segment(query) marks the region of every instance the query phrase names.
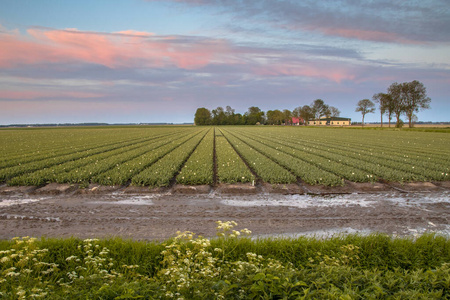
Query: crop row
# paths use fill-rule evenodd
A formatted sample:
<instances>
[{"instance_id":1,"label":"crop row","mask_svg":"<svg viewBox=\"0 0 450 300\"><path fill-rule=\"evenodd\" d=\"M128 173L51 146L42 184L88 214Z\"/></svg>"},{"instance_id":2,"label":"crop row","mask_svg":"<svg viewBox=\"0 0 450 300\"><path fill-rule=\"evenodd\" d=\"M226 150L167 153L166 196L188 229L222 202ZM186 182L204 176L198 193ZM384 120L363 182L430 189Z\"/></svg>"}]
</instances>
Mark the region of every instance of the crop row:
<instances>
[{"instance_id":1,"label":"crop row","mask_svg":"<svg viewBox=\"0 0 450 300\"><path fill-rule=\"evenodd\" d=\"M354 159L341 155L338 153L327 151L321 151L317 149L302 147L292 147L292 143L276 141L276 143L267 138L265 139L261 139L261 143L269 147L277 149L278 151L288 153L294 156L309 162L321 168L331 172L346 179L358 182L371 181L375 181L377 176L382 177L388 180L399 181L411 180L411 177L406 177L410 174L399 172L396 170L372 163L366 163L362 164L360 160Z\"/></svg>"},{"instance_id":2,"label":"crop row","mask_svg":"<svg viewBox=\"0 0 450 300\"><path fill-rule=\"evenodd\" d=\"M4 142L0 147L1 158L0 159L0 164L6 161L42 156L48 154L52 154L56 152L76 148L80 149L108 141L111 143L145 137L145 136L133 134L128 136L120 134L120 131L116 131L104 130L91 130L87 129L82 131L70 129L49 129L43 130L0 131L0 141Z\"/></svg>"},{"instance_id":3,"label":"crop row","mask_svg":"<svg viewBox=\"0 0 450 300\"><path fill-rule=\"evenodd\" d=\"M90 181L104 185L124 185L130 181L132 177L143 171L165 155L169 153L184 143L199 132L188 135L181 135L168 140L165 140L148 151L139 156L120 164L116 164L113 168L94 177Z\"/></svg>"},{"instance_id":4,"label":"crop row","mask_svg":"<svg viewBox=\"0 0 450 300\"><path fill-rule=\"evenodd\" d=\"M354 167L369 173L369 176L373 175L391 181L413 181L436 180L445 180L445 173L436 168L425 168L419 164L415 165L408 164L398 161L392 160L388 160L381 156L375 155L367 155L356 152L348 148L331 147L330 145L319 145L301 141L289 141L282 137L266 136L262 137L258 135L259 139L265 144L278 148L289 153L301 152L296 154L304 157L312 155L311 161L320 162L320 158L315 158L316 156L324 159L328 159L329 163L325 168L331 168L330 164L339 164L343 170L347 166ZM358 181L353 178L343 174L344 177L349 180ZM336 171L340 172L339 167Z\"/></svg>"},{"instance_id":5,"label":"crop row","mask_svg":"<svg viewBox=\"0 0 450 300\"><path fill-rule=\"evenodd\" d=\"M157 187L168 186L172 178L174 177L205 135L205 130L200 131L202 132L189 139L189 140L166 155L152 165L133 177L131 181L133 185Z\"/></svg>"},{"instance_id":6,"label":"crop row","mask_svg":"<svg viewBox=\"0 0 450 300\"><path fill-rule=\"evenodd\" d=\"M449 134L435 133L411 132L401 132L377 131L373 132L369 131L349 130L329 130L317 129L314 136L310 135L315 131L291 131L293 133L293 139L317 143L323 145L335 144L343 146L346 145L351 149L359 149L363 148L376 153L385 152L403 158L421 158L425 160L435 160L439 162L450 162L448 138L444 138ZM267 134L275 134L275 132L269 130ZM287 137L286 133L279 136Z\"/></svg>"},{"instance_id":7,"label":"crop row","mask_svg":"<svg viewBox=\"0 0 450 300\"><path fill-rule=\"evenodd\" d=\"M4 154L5 158L0 163L0 168L5 168L13 166L23 165L27 163L48 159L60 157L60 156L73 154L89 150L91 151L100 148L105 149L109 146L122 145L135 142L144 141L161 137L162 136L169 136L176 133L174 130L169 132L156 132L150 135L148 134L144 136L137 136L133 135L129 136L125 135L111 136L99 136L96 134L92 136L96 139L94 140L89 140L81 143L77 140L73 140L63 137L65 141L63 146L59 148L53 148L46 150L38 150L34 152L22 154L15 156ZM61 138L60 136L55 139ZM51 143L52 139L48 142Z\"/></svg>"},{"instance_id":8,"label":"crop row","mask_svg":"<svg viewBox=\"0 0 450 300\"><path fill-rule=\"evenodd\" d=\"M97 174L115 166L125 161L132 159L163 145L169 143L165 137L150 141L138 143L112 150L99 153L78 159L69 161L58 165L38 170L32 173L24 174L20 176L12 178L8 183L12 185L41 185L48 182L53 182L66 183L64 182L75 183L85 182Z\"/></svg>"},{"instance_id":9,"label":"crop row","mask_svg":"<svg viewBox=\"0 0 450 300\"><path fill-rule=\"evenodd\" d=\"M422 147L417 149L399 144L390 146L388 142L378 138L373 138L366 136L351 140L350 138L343 139L339 132L335 131L335 137L331 138L328 135L324 137L320 135L312 139L308 136L301 135L297 134L293 136L281 135L271 131L267 131L265 135L291 141L295 141L300 144L313 145L328 150L334 151L334 149L340 150L345 149L348 153L353 154L376 157L380 158L384 161L389 160L399 162L413 166L422 166L429 169L435 169L449 164L450 160L448 149L445 153L441 153L446 150L443 145L429 145L428 150L422 143ZM408 145L417 144L409 141L402 143ZM439 146L443 148L438 152L434 152Z\"/></svg>"},{"instance_id":10,"label":"crop row","mask_svg":"<svg viewBox=\"0 0 450 300\"><path fill-rule=\"evenodd\" d=\"M234 132L233 135L242 142L253 148L288 170L305 182L309 184L320 184L332 186L340 185L344 184L342 178L326 170L320 169L306 160L303 160L275 148L268 147L264 144L252 139L244 138ZM362 179L366 179L366 177L362 175ZM231 135L228 131L227 133Z\"/></svg>"},{"instance_id":11,"label":"crop row","mask_svg":"<svg viewBox=\"0 0 450 300\"><path fill-rule=\"evenodd\" d=\"M91 181L96 182L96 177L105 172L112 170L117 172L121 169L131 175L138 173L138 171L131 168L127 168L127 164L130 160L137 159L143 161L146 154L151 153L159 148L169 144L170 149L164 152L169 154L171 150L175 148L173 145L179 145L186 141L191 135L186 138L184 135L178 135L177 138L170 138L168 139L164 137L160 139L155 143L147 144L133 151L129 151L125 153L112 156L97 162L92 165L87 165L81 168L76 169L64 174L57 182L64 183L78 183ZM160 153L158 150L153 153ZM122 174L124 173L120 172L118 173Z\"/></svg>"},{"instance_id":12,"label":"crop row","mask_svg":"<svg viewBox=\"0 0 450 300\"><path fill-rule=\"evenodd\" d=\"M0 170L0 180L9 180L14 177L21 175L24 175L20 178L25 178L29 177L28 174L36 171L38 172L46 173L49 168L56 166L58 170L65 171L97 161L99 159L113 155L120 154L139 147L146 144L149 140L136 141L122 143L100 147L66 155L46 159L22 165L6 168ZM33 177L38 178L36 173ZM13 184L20 184L19 182L15 183L10 182Z\"/></svg>"},{"instance_id":13,"label":"crop row","mask_svg":"<svg viewBox=\"0 0 450 300\"><path fill-rule=\"evenodd\" d=\"M268 182L273 184L282 183L292 183L297 181L296 177L287 170L255 149L229 133L229 131L221 130L222 133L233 147L247 163L250 167L263 181Z\"/></svg>"},{"instance_id":14,"label":"crop row","mask_svg":"<svg viewBox=\"0 0 450 300\"><path fill-rule=\"evenodd\" d=\"M142 137L137 140L133 138L119 143L108 144L97 147L95 146L87 148L87 146L84 150L76 151L70 150L68 154L64 154L59 156L38 160L26 163L20 163L17 165L0 169L0 182L9 180L14 177L40 170L47 169L51 167L60 165L65 163L69 163L68 169L70 166L70 162L80 160L72 167L74 168L81 165L86 164L92 161L92 156L109 152L109 155L113 155L127 151L131 147L138 146L159 139L164 139L171 140L174 134L179 134L193 132L191 128L190 132L182 130L178 133L174 131L165 132L157 131L161 134L147 134L146 136Z\"/></svg>"},{"instance_id":15,"label":"crop row","mask_svg":"<svg viewBox=\"0 0 450 300\"><path fill-rule=\"evenodd\" d=\"M218 183L254 182L255 177L236 152L225 138L222 133L216 130L215 143L216 148L217 170Z\"/></svg>"},{"instance_id":16,"label":"crop row","mask_svg":"<svg viewBox=\"0 0 450 300\"><path fill-rule=\"evenodd\" d=\"M213 168L214 162L213 163L214 141L214 130L210 129L198 146L192 154L178 175L176 181L181 184L191 185L195 185L212 184L214 172Z\"/></svg>"},{"instance_id":17,"label":"crop row","mask_svg":"<svg viewBox=\"0 0 450 300\"><path fill-rule=\"evenodd\" d=\"M292 183L299 179L309 184L319 184L331 186L341 185L346 180L357 182L370 182L382 179L397 182L409 181L450 180L450 141L448 134L415 132L377 131L342 129L288 127L237 127L161 127L84 129L0 131L0 141L8 141L0 146L0 182L6 182L11 185L40 185L51 182L70 183L99 183L105 185L119 185L168 186L174 179L181 184L215 184L214 178L220 183L251 182L257 179L271 183ZM18 150L14 153L15 146Z\"/></svg>"}]
</instances>

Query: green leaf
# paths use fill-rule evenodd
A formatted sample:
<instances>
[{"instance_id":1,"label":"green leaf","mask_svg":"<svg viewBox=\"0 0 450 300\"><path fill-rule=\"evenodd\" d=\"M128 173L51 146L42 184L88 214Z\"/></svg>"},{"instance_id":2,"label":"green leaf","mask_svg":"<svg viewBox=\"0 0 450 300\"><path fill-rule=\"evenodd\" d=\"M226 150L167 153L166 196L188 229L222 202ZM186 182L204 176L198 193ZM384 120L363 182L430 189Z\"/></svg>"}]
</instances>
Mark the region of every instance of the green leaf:
<instances>
[{"instance_id":1,"label":"green leaf","mask_svg":"<svg viewBox=\"0 0 450 300\"><path fill-rule=\"evenodd\" d=\"M266 276L264 273L260 273L256 274L253 278L254 281L263 280L267 277Z\"/></svg>"}]
</instances>

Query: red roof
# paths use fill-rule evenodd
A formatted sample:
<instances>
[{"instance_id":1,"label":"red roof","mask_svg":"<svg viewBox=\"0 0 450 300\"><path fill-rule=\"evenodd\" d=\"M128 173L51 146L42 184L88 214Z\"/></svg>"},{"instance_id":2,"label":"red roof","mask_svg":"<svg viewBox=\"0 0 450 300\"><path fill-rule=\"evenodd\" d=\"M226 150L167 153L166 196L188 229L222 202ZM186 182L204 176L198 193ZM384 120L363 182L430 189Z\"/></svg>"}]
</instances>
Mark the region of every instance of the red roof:
<instances>
[{"instance_id":1,"label":"red roof","mask_svg":"<svg viewBox=\"0 0 450 300\"><path fill-rule=\"evenodd\" d=\"M292 123L296 124L299 123L300 123L300 118L292 117Z\"/></svg>"}]
</instances>

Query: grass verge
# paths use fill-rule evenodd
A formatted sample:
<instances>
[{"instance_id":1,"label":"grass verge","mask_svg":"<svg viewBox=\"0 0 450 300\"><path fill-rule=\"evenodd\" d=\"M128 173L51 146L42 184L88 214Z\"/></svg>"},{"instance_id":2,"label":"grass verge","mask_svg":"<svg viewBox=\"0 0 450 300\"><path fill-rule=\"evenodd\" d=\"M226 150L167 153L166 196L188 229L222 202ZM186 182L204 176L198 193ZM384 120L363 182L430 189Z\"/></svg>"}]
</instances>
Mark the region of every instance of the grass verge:
<instances>
[{"instance_id":1,"label":"grass verge","mask_svg":"<svg viewBox=\"0 0 450 300\"><path fill-rule=\"evenodd\" d=\"M250 239L248 229L235 230L236 222L217 222L218 238L212 239L197 237L191 232L177 233L176 237L163 243L113 239L35 239L27 237L0 241L0 299L224 299L446 299L450 298L450 239L429 233L416 238L402 237L395 238L380 234L365 236L355 235L337 236L326 240L304 237L292 239Z\"/></svg>"}]
</instances>

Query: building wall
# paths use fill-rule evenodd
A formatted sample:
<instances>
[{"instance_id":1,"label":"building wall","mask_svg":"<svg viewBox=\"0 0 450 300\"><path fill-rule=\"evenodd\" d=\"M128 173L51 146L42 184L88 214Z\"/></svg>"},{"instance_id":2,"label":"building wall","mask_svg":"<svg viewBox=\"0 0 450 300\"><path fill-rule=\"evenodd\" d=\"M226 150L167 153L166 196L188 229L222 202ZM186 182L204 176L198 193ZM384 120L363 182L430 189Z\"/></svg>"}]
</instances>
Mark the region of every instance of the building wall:
<instances>
[{"instance_id":1,"label":"building wall","mask_svg":"<svg viewBox=\"0 0 450 300\"><path fill-rule=\"evenodd\" d=\"M329 123L331 123L330 125L342 126L351 125L350 122L351 121L332 121Z\"/></svg>"},{"instance_id":2,"label":"building wall","mask_svg":"<svg viewBox=\"0 0 450 300\"><path fill-rule=\"evenodd\" d=\"M333 126L347 126L351 125L351 121L349 120L341 120L337 121L330 121L330 125ZM313 120L308 122L308 125L314 126L315 125L319 126L323 126L327 125L325 120Z\"/></svg>"}]
</instances>

